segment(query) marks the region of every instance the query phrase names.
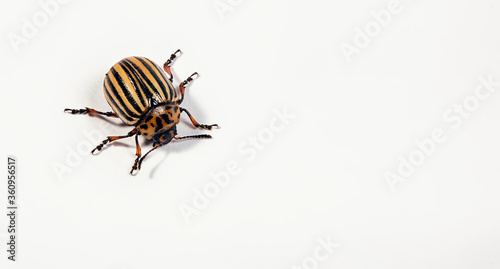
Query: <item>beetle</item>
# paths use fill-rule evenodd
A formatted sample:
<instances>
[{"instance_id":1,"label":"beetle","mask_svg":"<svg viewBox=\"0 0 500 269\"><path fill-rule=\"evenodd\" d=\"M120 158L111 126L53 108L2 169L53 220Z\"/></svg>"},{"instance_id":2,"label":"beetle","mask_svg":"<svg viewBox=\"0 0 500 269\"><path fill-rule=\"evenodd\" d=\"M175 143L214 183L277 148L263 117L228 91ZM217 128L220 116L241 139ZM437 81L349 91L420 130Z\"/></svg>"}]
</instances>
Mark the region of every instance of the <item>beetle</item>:
<instances>
[{"instance_id":1,"label":"beetle","mask_svg":"<svg viewBox=\"0 0 500 269\"><path fill-rule=\"evenodd\" d=\"M135 136L136 150L136 159L129 174L133 175L140 170L144 158L152 151L172 141L191 138L213 138L209 135L205 134L177 137L177 130L176 126L180 121L180 114L184 112L196 128L211 130L220 127L216 124L207 125L198 123L187 109L179 107L183 100L186 87L198 73L194 73L181 83L176 91L173 85L173 78L171 65L182 51L177 49L163 65L163 70L155 63L147 58L134 56L125 58L114 64L106 74L103 85L104 96L114 112L103 112L87 107L83 109L64 109L64 113L77 114L99 115L118 118L125 124L134 127L128 134L119 136L109 136L90 152L94 155L94 151L100 151L106 145L111 142L128 137ZM140 134L153 142L153 147L147 153L142 156L138 138Z\"/></svg>"}]
</instances>

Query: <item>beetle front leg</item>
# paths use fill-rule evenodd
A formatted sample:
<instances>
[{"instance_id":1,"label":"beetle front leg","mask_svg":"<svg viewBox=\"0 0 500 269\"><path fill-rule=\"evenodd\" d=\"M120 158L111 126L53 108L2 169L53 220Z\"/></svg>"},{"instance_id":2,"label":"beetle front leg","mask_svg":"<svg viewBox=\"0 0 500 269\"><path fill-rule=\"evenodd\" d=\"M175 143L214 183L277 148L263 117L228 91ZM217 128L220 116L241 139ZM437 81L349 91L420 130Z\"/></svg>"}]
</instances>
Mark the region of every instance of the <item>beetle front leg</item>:
<instances>
[{"instance_id":1,"label":"beetle front leg","mask_svg":"<svg viewBox=\"0 0 500 269\"><path fill-rule=\"evenodd\" d=\"M69 108L64 109L65 114L66 113L73 114L89 114L90 116L97 115L102 115L110 117L118 117L116 113L112 112L104 112L98 111L94 109L86 107L87 108L81 109L67 109Z\"/></svg>"},{"instance_id":2,"label":"beetle front leg","mask_svg":"<svg viewBox=\"0 0 500 269\"><path fill-rule=\"evenodd\" d=\"M199 124L190 113L189 111L181 107L180 109L181 113L184 112L188 115L192 123L196 128L205 129L211 130L213 128L211 127L219 128L218 124L204 125L206 124Z\"/></svg>"},{"instance_id":3,"label":"beetle front leg","mask_svg":"<svg viewBox=\"0 0 500 269\"><path fill-rule=\"evenodd\" d=\"M138 170L139 160L140 162L141 156L141 149L138 140L138 135L137 133L135 137L136 147L136 159L133 166L131 171L130 172L131 175L135 175L132 173L137 170Z\"/></svg>"},{"instance_id":4,"label":"beetle front leg","mask_svg":"<svg viewBox=\"0 0 500 269\"><path fill-rule=\"evenodd\" d=\"M94 155L94 153L96 150L100 151L105 145L116 140L125 138L130 137L137 133L137 129L134 129L127 134L128 135L118 136L109 136L104 140L103 140L101 144L100 144L95 148L90 153Z\"/></svg>"},{"instance_id":5,"label":"beetle front leg","mask_svg":"<svg viewBox=\"0 0 500 269\"><path fill-rule=\"evenodd\" d=\"M164 64L164 69L170 77L169 79L171 83L173 81L173 77L171 69L171 64L172 66L173 60L178 56L176 55L181 53L181 50L179 49L173 53L170 57Z\"/></svg>"}]
</instances>

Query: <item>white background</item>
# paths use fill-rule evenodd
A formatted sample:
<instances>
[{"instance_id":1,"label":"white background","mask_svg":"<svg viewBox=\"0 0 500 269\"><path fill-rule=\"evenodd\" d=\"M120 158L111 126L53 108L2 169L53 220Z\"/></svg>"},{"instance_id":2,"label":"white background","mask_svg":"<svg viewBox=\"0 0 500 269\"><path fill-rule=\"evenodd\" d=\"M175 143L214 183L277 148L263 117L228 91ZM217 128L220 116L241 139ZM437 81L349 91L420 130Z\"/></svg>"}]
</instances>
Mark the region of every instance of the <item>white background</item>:
<instances>
[{"instance_id":1,"label":"white background","mask_svg":"<svg viewBox=\"0 0 500 269\"><path fill-rule=\"evenodd\" d=\"M130 1L70 1L57 7L44 23L42 5L50 0L30 1L1 1L1 84L1 158L10 154L18 158L18 262L6 260L6 215L0 217L0 268L294 268L500 268L500 105L500 90L474 104L474 93L482 78L500 81L500 2L492 0L468 1L401 0L386 26L374 25L374 15L388 9L389 0L323 1ZM184 104L200 123L217 123L223 128L213 131L195 130L184 119L179 125L179 135L210 133L214 139L174 142L149 155L137 177L128 174L135 158L134 138L120 141L92 157L86 148L97 145L84 134L125 135L131 128L97 117L67 115L62 109L90 107L110 111L102 93L103 76L116 61L131 55L146 56L161 65L178 47L185 53L174 63L175 85L196 70L201 76L189 86ZM228 163L238 163L238 174L187 222L179 207L192 206L195 193L214 183L209 174L225 170ZM434 130L443 130L445 137L412 172L391 188L385 175L397 172L401 163L420 150L415 142L430 139ZM252 159L238 148L250 149L249 138L266 133L277 109L295 116L267 141ZM465 99L475 106L459 126L442 117ZM354 46L358 28L366 34L365 26L376 32L348 61L340 46ZM25 23L39 19L37 30L18 45L11 43L12 36L22 37ZM318 240L332 241L337 246L331 254L322 250L319 262L313 255L321 246ZM6 204L6 175L1 186L0 204ZM71 169L58 177L55 167ZM213 4L221 4L231 9L217 10ZM152 147L142 139L143 151Z\"/></svg>"}]
</instances>

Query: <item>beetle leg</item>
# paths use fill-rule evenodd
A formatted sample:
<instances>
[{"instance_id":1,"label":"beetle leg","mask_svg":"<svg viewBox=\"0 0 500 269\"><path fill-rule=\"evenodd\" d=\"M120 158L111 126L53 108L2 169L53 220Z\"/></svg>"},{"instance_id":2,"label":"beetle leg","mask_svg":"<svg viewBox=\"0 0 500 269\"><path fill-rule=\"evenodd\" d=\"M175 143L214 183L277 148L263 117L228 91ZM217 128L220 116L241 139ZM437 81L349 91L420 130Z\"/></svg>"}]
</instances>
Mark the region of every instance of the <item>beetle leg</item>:
<instances>
[{"instance_id":1,"label":"beetle leg","mask_svg":"<svg viewBox=\"0 0 500 269\"><path fill-rule=\"evenodd\" d=\"M132 169L131 174L133 174L133 171L138 170L142 169L141 168L142 163L145 158L149 153L163 145L165 144L163 144L158 143L154 145L152 149L147 152L142 158L138 159L138 164L136 165L135 163Z\"/></svg>"},{"instance_id":2,"label":"beetle leg","mask_svg":"<svg viewBox=\"0 0 500 269\"><path fill-rule=\"evenodd\" d=\"M137 133L137 129L134 128L134 129L127 134L128 135L118 136L109 136L104 140L103 140L101 144L100 144L95 148L91 151L91 152L93 155L96 150L100 151L103 147L105 145L111 142L115 141L119 139L130 137Z\"/></svg>"},{"instance_id":3,"label":"beetle leg","mask_svg":"<svg viewBox=\"0 0 500 269\"><path fill-rule=\"evenodd\" d=\"M206 129L211 130L213 126L214 127L218 129L219 128L218 124L204 125L206 124L199 124L190 113L189 111L181 107L180 106L180 111L183 112L185 112L189 117L193 125L197 128Z\"/></svg>"},{"instance_id":4,"label":"beetle leg","mask_svg":"<svg viewBox=\"0 0 500 269\"><path fill-rule=\"evenodd\" d=\"M136 159L133 166L131 171L130 172L131 175L133 175L133 171L138 170L139 160L140 162L141 156L141 149L138 140L138 134L139 136L138 132L135 137L136 147Z\"/></svg>"},{"instance_id":5,"label":"beetle leg","mask_svg":"<svg viewBox=\"0 0 500 269\"><path fill-rule=\"evenodd\" d=\"M181 50L179 49L173 53L170 57L164 64L164 70L169 74L170 78L169 79L171 83L173 80L173 76L170 67L172 64L174 59L176 58L178 53L180 54L181 52Z\"/></svg>"},{"instance_id":6,"label":"beetle leg","mask_svg":"<svg viewBox=\"0 0 500 269\"><path fill-rule=\"evenodd\" d=\"M98 115L98 114L111 117L118 117L116 113L112 112L101 112L91 108L86 107L85 109L67 109L69 108L64 109L65 114L66 113L73 114L88 114L92 116L93 115Z\"/></svg>"},{"instance_id":7,"label":"beetle leg","mask_svg":"<svg viewBox=\"0 0 500 269\"><path fill-rule=\"evenodd\" d=\"M181 94L181 99L178 101L177 102L178 104L182 103L182 102L184 98L185 89L187 85L188 84L192 81L194 76L198 77L200 75L196 72L195 72L185 80L179 84L179 90Z\"/></svg>"}]
</instances>

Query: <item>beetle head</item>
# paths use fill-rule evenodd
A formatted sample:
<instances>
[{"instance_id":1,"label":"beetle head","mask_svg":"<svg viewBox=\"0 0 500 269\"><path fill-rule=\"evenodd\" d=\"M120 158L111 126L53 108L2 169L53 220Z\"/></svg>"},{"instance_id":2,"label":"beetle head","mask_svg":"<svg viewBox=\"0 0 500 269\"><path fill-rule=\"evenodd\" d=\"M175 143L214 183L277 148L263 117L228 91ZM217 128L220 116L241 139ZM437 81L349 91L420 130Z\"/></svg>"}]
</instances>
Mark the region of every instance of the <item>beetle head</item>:
<instances>
[{"instance_id":1,"label":"beetle head","mask_svg":"<svg viewBox=\"0 0 500 269\"><path fill-rule=\"evenodd\" d=\"M165 144L169 143L175 136L177 133L176 125L173 125L170 129L162 133L160 133L154 136L153 138L154 144L153 142L153 147L154 147L158 144L162 145Z\"/></svg>"}]
</instances>

